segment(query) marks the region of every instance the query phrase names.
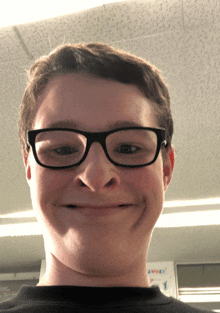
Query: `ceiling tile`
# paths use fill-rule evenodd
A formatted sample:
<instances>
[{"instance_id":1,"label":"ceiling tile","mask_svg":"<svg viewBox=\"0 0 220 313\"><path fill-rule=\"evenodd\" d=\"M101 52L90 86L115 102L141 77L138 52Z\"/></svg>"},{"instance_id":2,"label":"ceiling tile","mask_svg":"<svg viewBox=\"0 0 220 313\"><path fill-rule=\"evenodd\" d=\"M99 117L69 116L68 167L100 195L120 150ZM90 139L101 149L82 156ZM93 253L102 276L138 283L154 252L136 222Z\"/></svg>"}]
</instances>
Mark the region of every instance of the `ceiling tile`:
<instances>
[{"instance_id":1,"label":"ceiling tile","mask_svg":"<svg viewBox=\"0 0 220 313\"><path fill-rule=\"evenodd\" d=\"M200 27L202 26L206 28L216 23L219 23L220 19L220 4L219 0L187 0L183 0L183 4L184 28L187 29L196 27Z\"/></svg>"}]
</instances>

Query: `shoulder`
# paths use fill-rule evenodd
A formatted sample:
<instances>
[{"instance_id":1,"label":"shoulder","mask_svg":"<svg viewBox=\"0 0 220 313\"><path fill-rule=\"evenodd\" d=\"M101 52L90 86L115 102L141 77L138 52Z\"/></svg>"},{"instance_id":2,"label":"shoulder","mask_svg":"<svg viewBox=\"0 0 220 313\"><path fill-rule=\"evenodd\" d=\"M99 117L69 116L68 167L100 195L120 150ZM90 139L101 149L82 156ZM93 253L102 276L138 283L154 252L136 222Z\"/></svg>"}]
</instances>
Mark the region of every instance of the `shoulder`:
<instances>
[{"instance_id":1,"label":"shoulder","mask_svg":"<svg viewBox=\"0 0 220 313\"><path fill-rule=\"evenodd\" d=\"M186 303L185 303L173 298L169 298L173 300L169 303L169 309L164 311L164 312L175 313L212 313L212 311L203 310L198 308L196 308Z\"/></svg>"},{"instance_id":2,"label":"shoulder","mask_svg":"<svg viewBox=\"0 0 220 313\"><path fill-rule=\"evenodd\" d=\"M15 304L13 303L13 299L5 301L4 301L0 303L0 313L2 313L9 312L7 311L15 307Z\"/></svg>"},{"instance_id":3,"label":"shoulder","mask_svg":"<svg viewBox=\"0 0 220 313\"><path fill-rule=\"evenodd\" d=\"M174 298L165 296L158 287L154 288L151 289L155 291L155 297L151 298L154 300L152 302L146 301L144 304L146 307L147 305L151 307L152 311L147 311L147 309L146 312L163 313L212 313L212 311L203 310L198 308L196 308L188 304Z\"/></svg>"},{"instance_id":4,"label":"shoulder","mask_svg":"<svg viewBox=\"0 0 220 313\"><path fill-rule=\"evenodd\" d=\"M211 313L211 311L206 311L195 308L174 298L165 296L158 287L148 288L101 288L73 287L30 287L23 286L15 297L7 301L0 303L0 313L7 313L11 312L16 313L25 313L48 312L54 313L65 312L65 313L78 311L83 312L93 310L93 312L120 312L135 313L139 312L154 313Z\"/></svg>"}]
</instances>

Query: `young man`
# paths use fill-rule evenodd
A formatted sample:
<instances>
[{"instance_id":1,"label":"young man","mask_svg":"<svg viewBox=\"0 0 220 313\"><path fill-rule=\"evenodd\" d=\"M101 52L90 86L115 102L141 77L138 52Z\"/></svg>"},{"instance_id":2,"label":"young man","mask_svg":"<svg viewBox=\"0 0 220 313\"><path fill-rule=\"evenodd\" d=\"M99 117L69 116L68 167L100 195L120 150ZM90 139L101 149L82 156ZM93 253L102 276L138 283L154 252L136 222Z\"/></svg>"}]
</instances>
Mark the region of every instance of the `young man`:
<instances>
[{"instance_id":1,"label":"young man","mask_svg":"<svg viewBox=\"0 0 220 313\"><path fill-rule=\"evenodd\" d=\"M30 69L29 80L23 99L19 124L19 129L27 180L30 188L33 207L43 230L46 254L46 274L36 287L23 286L19 293L15 298L0 305L0 312L109 312L201 312L176 300L163 296L158 287L149 287L146 265L148 247L155 224L162 211L165 192L171 179L174 165L174 152L171 142L173 130L169 94L158 70L144 60L102 44L70 44L59 47L50 54L37 60Z\"/></svg>"}]
</instances>

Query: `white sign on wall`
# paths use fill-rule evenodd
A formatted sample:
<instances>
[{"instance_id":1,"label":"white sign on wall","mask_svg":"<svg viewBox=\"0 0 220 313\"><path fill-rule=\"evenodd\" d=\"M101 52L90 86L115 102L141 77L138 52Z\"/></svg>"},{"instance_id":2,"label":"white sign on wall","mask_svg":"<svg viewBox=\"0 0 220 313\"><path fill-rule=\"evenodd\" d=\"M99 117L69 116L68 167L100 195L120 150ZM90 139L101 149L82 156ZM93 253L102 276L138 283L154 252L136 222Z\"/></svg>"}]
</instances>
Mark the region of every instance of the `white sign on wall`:
<instances>
[{"instance_id":1,"label":"white sign on wall","mask_svg":"<svg viewBox=\"0 0 220 313\"><path fill-rule=\"evenodd\" d=\"M174 262L155 262L149 263L147 262L148 279L150 284L150 286L155 285L159 286L160 289L166 296L171 297L177 298L177 292L176 277L174 265Z\"/></svg>"}]
</instances>

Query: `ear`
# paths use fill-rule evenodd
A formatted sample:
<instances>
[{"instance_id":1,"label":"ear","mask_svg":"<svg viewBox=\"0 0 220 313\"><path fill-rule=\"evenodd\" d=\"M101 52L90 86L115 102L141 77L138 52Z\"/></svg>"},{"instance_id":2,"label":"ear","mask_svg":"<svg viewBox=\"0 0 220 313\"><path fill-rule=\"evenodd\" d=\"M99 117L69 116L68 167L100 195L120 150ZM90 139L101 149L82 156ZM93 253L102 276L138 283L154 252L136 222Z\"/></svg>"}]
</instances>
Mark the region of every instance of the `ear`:
<instances>
[{"instance_id":1,"label":"ear","mask_svg":"<svg viewBox=\"0 0 220 313\"><path fill-rule=\"evenodd\" d=\"M23 160L25 168L26 173L26 177L28 184L31 178L31 167L29 161L29 154L28 154L23 151L22 152Z\"/></svg>"},{"instance_id":2,"label":"ear","mask_svg":"<svg viewBox=\"0 0 220 313\"><path fill-rule=\"evenodd\" d=\"M171 180L173 172L174 167L175 159L174 147L172 146L167 148L167 152L168 156L165 165L164 163L163 173L164 187L164 191L166 191Z\"/></svg>"}]
</instances>

